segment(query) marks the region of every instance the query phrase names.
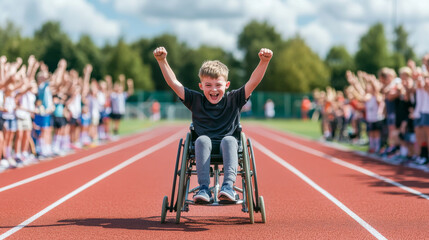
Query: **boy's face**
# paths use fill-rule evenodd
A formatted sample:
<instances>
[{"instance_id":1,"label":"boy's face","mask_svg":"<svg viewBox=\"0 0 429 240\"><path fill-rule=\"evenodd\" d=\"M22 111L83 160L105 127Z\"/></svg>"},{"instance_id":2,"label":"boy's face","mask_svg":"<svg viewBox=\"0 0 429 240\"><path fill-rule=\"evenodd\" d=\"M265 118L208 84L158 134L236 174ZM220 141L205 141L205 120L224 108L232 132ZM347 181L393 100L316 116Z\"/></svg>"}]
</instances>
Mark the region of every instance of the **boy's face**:
<instances>
[{"instance_id":1,"label":"boy's face","mask_svg":"<svg viewBox=\"0 0 429 240\"><path fill-rule=\"evenodd\" d=\"M225 93L225 90L229 88L230 82L225 80L225 78L221 76L217 78L212 78L207 76L203 76L201 77L201 81L199 84L200 89L203 91L204 95L208 100L209 102L213 104L217 104L223 97Z\"/></svg>"}]
</instances>

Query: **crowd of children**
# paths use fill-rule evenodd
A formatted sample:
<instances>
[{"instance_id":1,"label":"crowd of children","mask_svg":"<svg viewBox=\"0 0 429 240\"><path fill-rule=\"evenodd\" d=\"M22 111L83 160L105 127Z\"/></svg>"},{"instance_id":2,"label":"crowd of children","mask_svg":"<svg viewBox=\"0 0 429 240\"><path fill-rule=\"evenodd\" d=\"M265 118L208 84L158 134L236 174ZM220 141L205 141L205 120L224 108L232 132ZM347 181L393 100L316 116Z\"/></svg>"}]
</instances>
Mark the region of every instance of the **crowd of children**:
<instances>
[{"instance_id":1,"label":"crowd of children","mask_svg":"<svg viewBox=\"0 0 429 240\"><path fill-rule=\"evenodd\" d=\"M376 155L394 163L412 164L423 166L428 165L429 125L429 53L422 60L422 66L416 66L415 61L408 61L407 66L400 68L398 74L392 68L382 68L376 76L360 71L355 74L349 71L345 74L349 84L343 92L328 88L324 91L315 90L314 97L318 111L322 117L322 131L325 139L329 140L348 141L358 144L362 139L362 133L366 126L368 153Z\"/></svg>"},{"instance_id":2,"label":"crowd of children","mask_svg":"<svg viewBox=\"0 0 429 240\"><path fill-rule=\"evenodd\" d=\"M124 75L120 75L118 82L113 83L111 76L106 76L104 80L91 79L92 66L88 65L84 68L82 77L75 69L67 70L67 63L64 59L60 60L56 69L51 73L46 64L37 60L34 56L30 56L26 64L20 57L14 61L10 61L4 56L0 56L0 172L6 169L13 168L36 162L42 159L63 155L70 151L87 146L95 146L101 141L110 139L110 119L113 119L113 133L117 135L120 119L125 115L125 101L128 96L133 94L133 79L126 80Z\"/></svg>"}]
</instances>

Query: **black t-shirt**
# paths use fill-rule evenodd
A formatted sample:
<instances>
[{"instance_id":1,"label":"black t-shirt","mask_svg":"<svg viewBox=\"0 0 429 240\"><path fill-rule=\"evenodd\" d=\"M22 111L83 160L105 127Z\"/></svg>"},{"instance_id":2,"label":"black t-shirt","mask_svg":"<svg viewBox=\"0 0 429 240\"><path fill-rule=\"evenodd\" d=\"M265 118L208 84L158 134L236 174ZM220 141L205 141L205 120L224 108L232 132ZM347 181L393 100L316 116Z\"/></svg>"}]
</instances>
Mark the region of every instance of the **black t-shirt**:
<instances>
[{"instance_id":1,"label":"black t-shirt","mask_svg":"<svg viewBox=\"0 0 429 240\"><path fill-rule=\"evenodd\" d=\"M241 107L242 108L248 100L245 97L245 90L244 86L238 89L230 91L225 94L219 103L215 104L210 103L202 93L186 88L185 89L185 99L181 99L184 104L192 113L192 120L195 132L200 136L205 135L209 137L214 141L219 141L226 136L233 136L234 133L239 125Z\"/></svg>"},{"instance_id":2,"label":"black t-shirt","mask_svg":"<svg viewBox=\"0 0 429 240\"><path fill-rule=\"evenodd\" d=\"M398 128L401 126L402 122L407 121L408 123L410 111L408 110L412 107L412 103L410 101L406 101L403 99L398 98L397 103L395 110L396 117L395 122L396 127Z\"/></svg>"}]
</instances>

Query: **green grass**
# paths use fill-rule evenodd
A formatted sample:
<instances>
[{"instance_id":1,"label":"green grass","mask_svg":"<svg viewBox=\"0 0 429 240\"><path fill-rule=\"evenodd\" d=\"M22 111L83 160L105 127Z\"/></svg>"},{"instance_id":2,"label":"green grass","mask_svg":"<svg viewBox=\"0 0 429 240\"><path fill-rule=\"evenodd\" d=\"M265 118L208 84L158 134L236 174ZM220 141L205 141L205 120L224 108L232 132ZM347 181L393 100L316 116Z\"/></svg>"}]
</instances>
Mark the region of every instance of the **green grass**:
<instances>
[{"instance_id":1,"label":"green grass","mask_svg":"<svg viewBox=\"0 0 429 240\"><path fill-rule=\"evenodd\" d=\"M309 120L305 121L298 119L273 119L269 120L242 120L243 123L261 124L261 125L283 131L289 132L307 137L313 139L318 139L321 137L320 122L314 122Z\"/></svg>"},{"instance_id":2,"label":"green grass","mask_svg":"<svg viewBox=\"0 0 429 240\"><path fill-rule=\"evenodd\" d=\"M276 119L270 120L246 120L242 120L243 125L247 123L252 124L259 124L279 130L301 135L313 139L318 139L321 137L320 130L320 123L311 121L303 121L295 119L293 120ZM121 122L119 132L122 135L127 135L141 131L148 128L158 126L158 125L180 123L191 123L187 120L179 121L164 121L154 122L149 120L129 119L125 119Z\"/></svg>"},{"instance_id":3,"label":"green grass","mask_svg":"<svg viewBox=\"0 0 429 240\"><path fill-rule=\"evenodd\" d=\"M182 120L174 121L168 121L164 120L158 121L157 122L145 119L144 120L140 119L123 119L120 123L119 130L119 134L122 135L127 135L140 132L146 129L154 127L161 125L171 124L178 123L188 123L191 122L186 120L180 121Z\"/></svg>"},{"instance_id":4,"label":"green grass","mask_svg":"<svg viewBox=\"0 0 429 240\"><path fill-rule=\"evenodd\" d=\"M244 124L257 124L261 125L278 130L300 135L301 136L315 140L317 140L321 138L320 122L315 122L310 120L306 121L298 119L273 119L269 120L261 119L260 120L254 119L243 119L240 121ZM121 122L119 131L120 135L127 135L139 132L145 129L165 124L186 123L190 124L190 120L169 121L163 120L158 122L154 122L149 120L129 119L125 119ZM339 143L342 145L352 150L361 151L366 151L368 146L359 146L346 143Z\"/></svg>"},{"instance_id":5,"label":"green grass","mask_svg":"<svg viewBox=\"0 0 429 240\"><path fill-rule=\"evenodd\" d=\"M122 135L127 135L139 132L143 130L154 126L159 123L157 123L152 121L135 119L125 119L120 122L119 130L119 134Z\"/></svg>"}]
</instances>

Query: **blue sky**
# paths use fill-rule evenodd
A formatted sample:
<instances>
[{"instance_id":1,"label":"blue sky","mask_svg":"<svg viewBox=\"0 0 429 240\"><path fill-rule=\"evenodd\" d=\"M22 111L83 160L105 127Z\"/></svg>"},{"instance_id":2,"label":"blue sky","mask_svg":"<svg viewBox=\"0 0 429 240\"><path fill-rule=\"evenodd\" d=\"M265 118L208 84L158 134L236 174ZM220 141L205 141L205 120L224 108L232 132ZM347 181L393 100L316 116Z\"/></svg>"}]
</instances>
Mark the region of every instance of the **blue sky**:
<instances>
[{"instance_id":1,"label":"blue sky","mask_svg":"<svg viewBox=\"0 0 429 240\"><path fill-rule=\"evenodd\" d=\"M369 26L377 22L383 22L390 39L395 16L396 23L403 24L409 33L409 41L420 56L429 51L429 1L411 0L250 0L135 0L0 0L0 27L10 19L21 28L23 35L29 36L45 22L49 20L60 21L63 30L75 41L82 34L89 34L100 47L107 42L114 43L122 36L128 41L134 41L140 38L150 38L165 33L176 34L180 40L192 47L197 47L202 44L221 47L238 54L236 44L238 35L246 24L253 19L265 21L274 26L284 39L300 34L311 48L323 58L333 45L343 44L352 54L357 50L359 38L367 31ZM396 15L394 6L396 1Z\"/></svg>"}]
</instances>

